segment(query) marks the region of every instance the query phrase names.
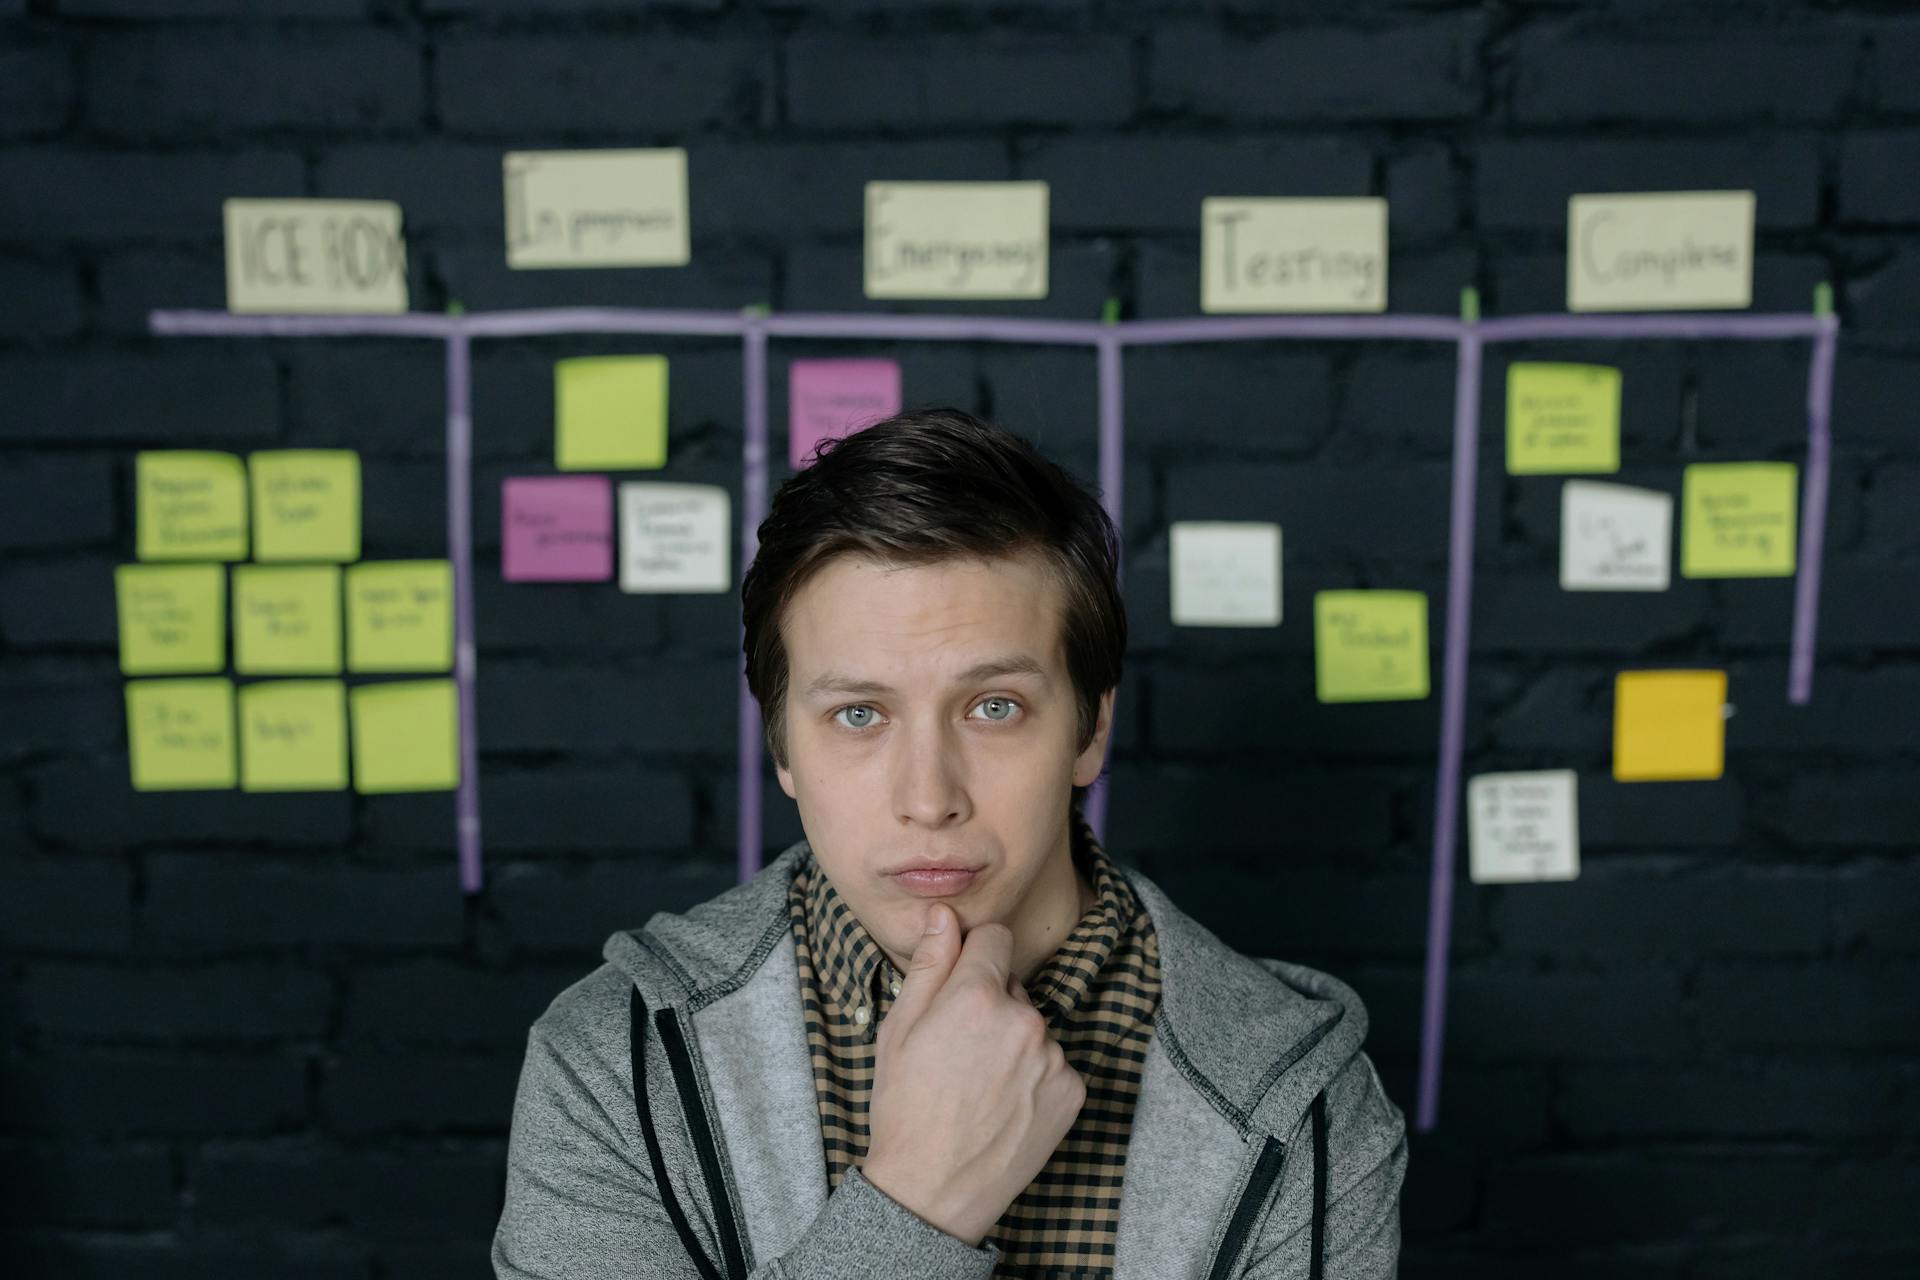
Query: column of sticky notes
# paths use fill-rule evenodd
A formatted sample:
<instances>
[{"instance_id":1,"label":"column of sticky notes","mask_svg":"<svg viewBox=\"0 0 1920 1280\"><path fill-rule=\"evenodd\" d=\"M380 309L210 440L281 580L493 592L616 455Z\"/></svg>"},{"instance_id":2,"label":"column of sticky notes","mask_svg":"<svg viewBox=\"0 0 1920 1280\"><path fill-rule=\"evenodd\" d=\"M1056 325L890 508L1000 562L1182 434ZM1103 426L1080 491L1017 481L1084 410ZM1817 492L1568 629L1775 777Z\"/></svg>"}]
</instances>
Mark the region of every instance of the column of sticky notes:
<instances>
[{"instance_id":1,"label":"column of sticky notes","mask_svg":"<svg viewBox=\"0 0 1920 1280\"><path fill-rule=\"evenodd\" d=\"M442 673L452 669L451 574L447 561L361 562L361 481L358 455L343 450L278 450L239 456L197 451L152 451L136 457L137 562L116 568L121 660L126 686L131 779L137 790L230 789L263 792L355 789L371 792L450 789L458 784L457 713L452 681L444 678L345 683L343 674Z\"/></svg>"}]
</instances>

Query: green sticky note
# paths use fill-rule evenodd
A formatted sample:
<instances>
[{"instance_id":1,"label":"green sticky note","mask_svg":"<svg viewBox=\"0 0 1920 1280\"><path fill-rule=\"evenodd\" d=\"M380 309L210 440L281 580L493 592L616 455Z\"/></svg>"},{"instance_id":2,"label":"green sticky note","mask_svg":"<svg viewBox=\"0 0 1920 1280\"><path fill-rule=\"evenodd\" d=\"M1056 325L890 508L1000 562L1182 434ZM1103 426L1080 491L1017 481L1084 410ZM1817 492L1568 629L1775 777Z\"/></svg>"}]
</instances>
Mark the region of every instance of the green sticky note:
<instances>
[{"instance_id":1,"label":"green sticky note","mask_svg":"<svg viewBox=\"0 0 1920 1280\"><path fill-rule=\"evenodd\" d=\"M555 368L556 467L563 470L659 469L666 462L667 387L667 357L658 355L582 357L557 361Z\"/></svg>"},{"instance_id":2,"label":"green sticky note","mask_svg":"<svg viewBox=\"0 0 1920 1280\"><path fill-rule=\"evenodd\" d=\"M1613 473L1619 470L1621 372L1616 368L1588 364L1520 362L1509 367L1507 387L1507 471L1512 474L1576 474Z\"/></svg>"},{"instance_id":3,"label":"green sticky note","mask_svg":"<svg viewBox=\"0 0 1920 1280\"><path fill-rule=\"evenodd\" d=\"M1422 592L1386 590L1340 590L1315 593L1316 678L1318 700L1330 702L1425 699L1429 694L1427 626L1428 599Z\"/></svg>"},{"instance_id":4,"label":"green sticky note","mask_svg":"<svg viewBox=\"0 0 1920 1280\"><path fill-rule=\"evenodd\" d=\"M253 675L298 674L338 674L341 669L341 572L333 565L278 567L246 565L234 567L235 668L239 673Z\"/></svg>"},{"instance_id":5,"label":"green sticky note","mask_svg":"<svg viewBox=\"0 0 1920 1280\"><path fill-rule=\"evenodd\" d=\"M1685 469L1683 481L1682 575L1689 578L1791 576L1796 564L1797 466L1791 463L1692 464Z\"/></svg>"},{"instance_id":6,"label":"green sticky note","mask_svg":"<svg viewBox=\"0 0 1920 1280\"><path fill-rule=\"evenodd\" d=\"M137 555L142 560L240 560L248 555L247 485L244 465L238 457L225 453L190 451L149 451L136 456L136 515Z\"/></svg>"},{"instance_id":7,"label":"green sticky note","mask_svg":"<svg viewBox=\"0 0 1920 1280\"><path fill-rule=\"evenodd\" d=\"M458 715L455 687L450 679L362 684L351 689L351 732L355 788L362 793L380 793L455 789L459 781Z\"/></svg>"},{"instance_id":8,"label":"green sticky note","mask_svg":"<svg viewBox=\"0 0 1920 1280\"><path fill-rule=\"evenodd\" d=\"M118 609L121 671L129 675L215 673L224 669L226 652L225 569L220 565L148 565L117 565L114 577Z\"/></svg>"},{"instance_id":9,"label":"green sticky note","mask_svg":"<svg viewBox=\"0 0 1920 1280\"><path fill-rule=\"evenodd\" d=\"M356 672L448 671L452 665L452 572L448 561L376 561L356 563L347 570L348 629L347 634L348 670Z\"/></svg>"},{"instance_id":10,"label":"green sticky note","mask_svg":"<svg viewBox=\"0 0 1920 1280\"><path fill-rule=\"evenodd\" d=\"M126 684L126 701L131 779L135 790L230 789L235 786L234 702L232 681L224 678L131 680Z\"/></svg>"},{"instance_id":11,"label":"green sticky note","mask_svg":"<svg viewBox=\"0 0 1920 1280\"><path fill-rule=\"evenodd\" d=\"M341 790L347 786L346 701L344 684L337 680L277 680L244 684L239 692L241 787L247 791L308 791Z\"/></svg>"},{"instance_id":12,"label":"green sticky note","mask_svg":"<svg viewBox=\"0 0 1920 1280\"><path fill-rule=\"evenodd\" d=\"M255 452L248 458L252 485L254 558L263 562L307 561L344 562L359 559L361 542L361 484L359 455L350 450L288 450Z\"/></svg>"}]
</instances>

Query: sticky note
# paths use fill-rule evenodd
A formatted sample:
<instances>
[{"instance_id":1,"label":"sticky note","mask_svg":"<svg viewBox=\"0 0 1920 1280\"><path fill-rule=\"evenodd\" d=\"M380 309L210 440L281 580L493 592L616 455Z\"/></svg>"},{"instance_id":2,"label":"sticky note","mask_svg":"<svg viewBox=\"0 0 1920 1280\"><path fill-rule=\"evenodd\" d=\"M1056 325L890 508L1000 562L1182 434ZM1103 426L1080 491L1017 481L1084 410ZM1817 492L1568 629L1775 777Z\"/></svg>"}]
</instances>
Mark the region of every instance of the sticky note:
<instances>
[{"instance_id":1,"label":"sticky note","mask_svg":"<svg viewBox=\"0 0 1920 1280\"><path fill-rule=\"evenodd\" d=\"M1621 375L1617 368L1585 364L1518 362L1508 367L1506 465L1510 474L1610 473L1619 471Z\"/></svg>"},{"instance_id":2,"label":"sticky note","mask_svg":"<svg viewBox=\"0 0 1920 1280\"><path fill-rule=\"evenodd\" d=\"M1031 299L1048 295L1049 189L1045 181L917 182L876 181L865 184L864 292L870 298Z\"/></svg>"},{"instance_id":3,"label":"sticky note","mask_svg":"<svg viewBox=\"0 0 1920 1280\"><path fill-rule=\"evenodd\" d=\"M237 313L396 313L408 310L408 271L400 205L386 201L323 199L229 199L223 202L226 248L228 309Z\"/></svg>"},{"instance_id":4,"label":"sticky note","mask_svg":"<svg viewBox=\"0 0 1920 1280\"><path fill-rule=\"evenodd\" d=\"M1797 467L1793 463L1758 462L1722 464L1696 464L1686 467L1683 480L1682 575L1689 578L1791 576L1796 564Z\"/></svg>"},{"instance_id":5,"label":"sticky note","mask_svg":"<svg viewBox=\"0 0 1920 1280\"><path fill-rule=\"evenodd\" d=\"M1474 777L1469 786L1470 879L1475 883L1504 883L1572 880L1579 876L1579 850L1576 774L1571 769L1487 774Z\"/></svg>"},{"instance_id":6,"label":"sticky note","mask_svg":"<svg viewBox=\"0 0 1920 1280\"><path fill-rule=\"evenodd\" d=\"M1616 678L1613 776L1620 781L1718 779L1723 772L1727 679L1725 671L1683 670L1621 672Z\"/></svg>"},{"instance_id":7,"label":"sticky note","mask_svg":"<svg viewBox=\"0 0 1920 1280\"><path fill-rule=\"evenodd\" d=\"M254 559L264 562L344 562L359 559L361 546L361 482L359 454L348 450L285 450L255 452L248 458L252 483Z\"/></svg>"},{"instance_id":8,"label":"sticky note","mask_svg":"<svg viewBox=\"0 0 1920 1280\"><path fill-rule=\"evenodd\" d=\"M247 792L344 790L348 778L345 687L339 680L276 680L248 683L239 690L241 788Z\"/></svg>"},{"instance_id":9,"label":"sticky note","mask_svg":"<svg viewBox=\"0 0 1920 1280\"><path fill-rule=\"evenodd\" d=\"M130 675L210 673L224 669L226 649L225 568L220 565L147 565L117 565L115 579L118 612L121 672Z\"/></svg>"},{"instance_id":10,"label":"sticky note","mask_svg":"<svg viewBox=\"0 0 1920 1280\"><path fill-rule=\"evenodd\" d=\"M336 674L341 671L341 571L336 565L280 566L239 565L233 569L235 670L247 675Z\"/></svg>"},{"instance_id":11,"label":"sticky note","mask_svg":"<svg viewBox=\"0 0 1920 1280\"><path fill-rule=\"evenodd\" d=\"M1380 198L1267 198L1207 197L1201 204L1201 308L1206 313L1283 312L1382 312L1387 307L1388 202Z\"/></svg>"},{"instance_id":12,"label":"sticky note","mask_svg":"<svg viewBox=\"0 0 1920 1280\"><path fill-rule=\"evenodd\" d=\"M665 593L723 592L730 589L732 578L730 555L730 500L727 490L719 486L676 483L630 482L620 485L621 527L621 589L626 592Z\"/></svg>"},{"instance_id":13,"label":"sticky note","mask_svg":"<svg viewBox=\"0 0 1920 1280\"><path fill-rule=\"evenodd\" d=\"M1281 530L1277 524L1262 522L1174 522L1170 528L1171 556L1171 613L1175 626L1277 626L1281 620Z\"/></svg>"},{"instance_id":14,"label":"sticky note","mask_svg":"<svg viewBox=\"0 0 1920 1280\"><path fill-rule=\"evenodd\" d=\"M129 680L125 686L131 778L134 790L232 789L236 783L232 682L224 678Z\"/></svg>"},{"instance_id":15,"label":"sticky note","mask_svg":"<svg viewBox=\"0 0 1920 1280\"><path fill-rule=\"evenodd\" d=\"M639 149L610 148L579 151L509 151L503 157L507 263L511 269L652 266L680 266L690 261L686 150L679 148Z\"/></svg>"},{"instance_id":16,"label":"sticky note","mask_svg":"<svg viewBox=\"0 0 1920 1280\"><path fill-rule=\"evenodd\" d=\"M555 363L556 466L561 470L658 469L666 464L668 358L658 355L578 357Z\"/></svg>"},{"instance_id":17,"label":"sticky note","mask_svg":"<svg viewBox=\"0 0 1920 1280\"><path fill-rule=\"evenodd\" d=\"M244 465L238 457L223 452L181 451L144 451L136 456L136 535L139 560L236 560L248 557L247 485Z\"/></svg>"},{"instance_id":18,"label":"sticky note","mask_svg":"<svg viewBox=\"0 0 1920 1280\"><path fill-rule=\"evenodd\" d=\"M354 672L450 671L453 657L452 624L452 571L447 560L415 561L366 561L348 567L346 592L348 605L347 668Z\"/></svg>"},{"instance_id":19,"label":"sticky note","mask_svg":"<svg viewBox=\"0 0 1920 1280\"><path fill-rule=\"evenodd\" d=\"M1318 591L1315 596L1316 673L1318 700L1326 702L1423 699L1429 695L1427 627L1427 596L1420 592L1385 590Z\"/></svg>"},{"instance_id":20,"label":"sticky note","mask_svg":"<svg viewBox=\"0 0 1920 1280\"><path fill-rule=\"evenodd\" d=\"M1672 192L1573 195L1568 202L1567 298L1569 311L1743 308L1751 305L1755 200L1753 191L1688 191Z\"/></svg>"},{"instance_id":21,"label":"sticky note","mask_svg":"<svg viewBox=\"0 0 1920 1280\"><path fill-rule=\"evenodd\" d=\"M873 423L898 414L902 403L902 377L899 362L886 359L795 359L789 369L789 462L798 471L813 461L813 452L823 439L845 437Z\"/></svg>"},{"instance_id":22,"label":"sticky note","mask_svg":"<svg viewBox=\"0 0 1920 1280\"><path fill-rule=\"evenodd\" d=\"M506 477L502 487L502 577L510 582L607 580L612 577L613 555L612 488L606 476Z\"/></svg>"},{"instance_id":23,"label":"sticky note","mask_svg":"<svg viewBox=\"0 0 1920 1280\"><path fill-rule=\"evenodd\" d=\"M1560 583L1564 590L1620 591L1665 591L1670 585L1673 496L1663 492L1594 481L1566 481L1562 489Z\"/></svg>"},{"instance_id":24,"label":"sticky note","mask_svg":"<svg viewBox=\"0 0 1920 1280\"><path fill-rule=\"evenodd\" d=\"M354 789L363 793L378 793L447 790L459 786L458 712L455 687L450 679L380 683L355 686L350 692Z\"/></svg>"}]
</instances>

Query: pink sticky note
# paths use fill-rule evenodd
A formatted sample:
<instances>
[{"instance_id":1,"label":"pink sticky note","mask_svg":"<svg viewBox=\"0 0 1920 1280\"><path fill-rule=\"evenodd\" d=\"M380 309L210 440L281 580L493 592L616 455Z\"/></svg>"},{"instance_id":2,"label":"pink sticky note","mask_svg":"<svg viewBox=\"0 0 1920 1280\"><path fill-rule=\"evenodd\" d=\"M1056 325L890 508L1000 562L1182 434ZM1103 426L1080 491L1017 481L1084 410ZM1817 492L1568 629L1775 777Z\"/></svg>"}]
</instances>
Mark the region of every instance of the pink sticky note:
<instances>
[{"instance_id":1,"label":"pink sticky note","mask_svg":"<svg viewBox=\"0 0 1920 1280\"><path fill-rule=\"evenodd\" d=\"M901 411L901 369L896 361L884 359L796 359L790 365L789 403L790 407L789 458L796 471L808 465L815 448L823 438L845 436Z\"/></svg>"},{"instance_id":2,"label":"pink sticky note","mask_svg":"<svg viewBox=\"0 0 1920 1280\"><path fill-rule=\"evenodd\" d=\"M613 564L611 484L606 476L506 477L502 491L502 576L508 581L586 581L611 579Z\"/></svg>"}]
</instances>

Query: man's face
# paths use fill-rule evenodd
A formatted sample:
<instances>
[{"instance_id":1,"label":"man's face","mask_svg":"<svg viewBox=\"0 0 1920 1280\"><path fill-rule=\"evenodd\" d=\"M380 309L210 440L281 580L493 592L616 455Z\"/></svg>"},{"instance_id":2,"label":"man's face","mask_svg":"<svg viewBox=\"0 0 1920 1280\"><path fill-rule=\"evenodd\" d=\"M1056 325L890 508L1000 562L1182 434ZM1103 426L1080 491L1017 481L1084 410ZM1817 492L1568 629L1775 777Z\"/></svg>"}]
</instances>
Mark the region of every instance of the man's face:
<instances>
[{"instance_id":1,"label":"man's face","mask_svg":"<svg viewBox=\"0 0 1920 1280\"><path fill-rule=\"evenodd\" d=\"M1069 848L1066 821L1070 787L1094 782L1103 762L1113 692L1102 699L1099 730L1084 752L1077 749L1076 703L1062 645L1063 592L1035 554L894 568L851 554L831 560L796 593L782 620L790 676L785 729L788 767L777 770L782 789L794 798L816 859L875 941L897 958L913 953L932 900L947 901L964 930L991 920L1015 926L1030 889ZM915 859L981 868L962 889L936 900L910 893L886 872Z\"/></svg>"}]
</instances>

